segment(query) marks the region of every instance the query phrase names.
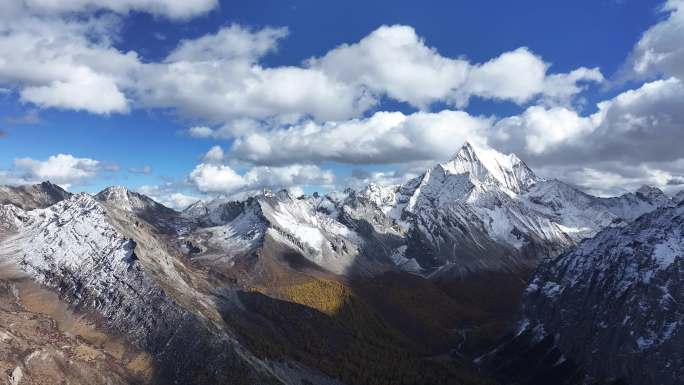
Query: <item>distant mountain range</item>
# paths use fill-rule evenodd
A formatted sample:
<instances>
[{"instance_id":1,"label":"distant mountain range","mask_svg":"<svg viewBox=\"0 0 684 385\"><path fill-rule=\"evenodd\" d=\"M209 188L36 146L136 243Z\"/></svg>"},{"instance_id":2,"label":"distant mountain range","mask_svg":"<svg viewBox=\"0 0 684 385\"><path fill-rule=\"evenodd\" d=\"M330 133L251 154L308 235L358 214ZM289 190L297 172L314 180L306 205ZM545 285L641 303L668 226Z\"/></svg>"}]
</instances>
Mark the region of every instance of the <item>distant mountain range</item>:
<instances>
[{"instance_id":1,"label":"distant mountain range","mask_svg":"<svg viewBox=\"0 0 684 385\"><path fill-rule=\"evenodd\" d=\"M95 195L69 193L48 182L33 186L0 187L0 262L15 266L27 279L52 289L60 299L96 324L101 333L123 336L128 343L152 356L148 370L141 370L134 359L99 348L112 356L129 383L390 384L477 384L512 383L501 377L501 362L518 362L521 351L552 335L551 348L578 365L571 383L623 380L630 384L674 384L682 375L682 296L682 192L672 199L656 188L644 186L635 192L612 198L595 197L561 181L540 178L517 156L466 143L450 160L401 185L377 186L323 195L293 196L286 191L268 192L239 201L198 202L178 213L144 195L112 186ZM15 360L24 378L39 377L23 360L27 358L14 351L7 360ZM501 339L515 325L522 294L524 309L518 333ZM503 342L516 348L503 355L490 351ZM510 374L521 383L535 376ZM74 353L54 351L55 357Z\"/></svg>"}]
</instances>

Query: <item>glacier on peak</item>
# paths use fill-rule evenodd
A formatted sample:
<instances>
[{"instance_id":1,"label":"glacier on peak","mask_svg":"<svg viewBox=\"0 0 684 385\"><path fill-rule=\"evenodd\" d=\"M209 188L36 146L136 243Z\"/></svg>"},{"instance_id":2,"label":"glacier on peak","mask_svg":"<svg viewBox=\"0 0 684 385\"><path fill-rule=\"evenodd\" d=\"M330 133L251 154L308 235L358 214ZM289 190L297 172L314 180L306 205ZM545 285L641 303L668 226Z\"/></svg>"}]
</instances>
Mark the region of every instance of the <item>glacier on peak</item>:
<instances>
[{"instance_id":1,"label":"glacier on peak","mask_svg":"<svg viewBox=\"0 0 684 385\"><path fill-rule=\"evenodd\" d=\"M445 173L453 175L464 174L469 174L471 180L475 179L481 183L496 184L518 194L540 180L527 165L514 154L503 154L485 145L480 144L476 146L469 142L465 142L461 149L447 162L439 165Z\"/></svg>"}]
</instances>

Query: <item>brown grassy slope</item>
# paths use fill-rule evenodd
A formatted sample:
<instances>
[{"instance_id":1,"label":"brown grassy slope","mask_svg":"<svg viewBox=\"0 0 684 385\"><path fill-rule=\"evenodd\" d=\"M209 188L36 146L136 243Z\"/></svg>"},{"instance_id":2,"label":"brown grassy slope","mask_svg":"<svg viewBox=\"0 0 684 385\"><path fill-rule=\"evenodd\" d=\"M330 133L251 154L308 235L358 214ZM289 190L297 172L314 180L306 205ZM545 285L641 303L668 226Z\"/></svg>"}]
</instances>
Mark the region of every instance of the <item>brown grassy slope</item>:
<instances>
[{"instance_id":1,"label":"brown grassy slope","mask_svg":"<svg viewBox=\"0 0 684 385\"><path fill-rule=\"evenodd\" d=\"M105 385L148 384L152 382L153 372L153 363L147 354L136 349L82 318L72 315L72 319L64 318L64 314L58 314L58 319L50 317L54 310L63 310L56 305L56 295L42 295L46 290L30 290L26 282L0 280L0 383L41 384Z\"/></svg>"}]
</instances>

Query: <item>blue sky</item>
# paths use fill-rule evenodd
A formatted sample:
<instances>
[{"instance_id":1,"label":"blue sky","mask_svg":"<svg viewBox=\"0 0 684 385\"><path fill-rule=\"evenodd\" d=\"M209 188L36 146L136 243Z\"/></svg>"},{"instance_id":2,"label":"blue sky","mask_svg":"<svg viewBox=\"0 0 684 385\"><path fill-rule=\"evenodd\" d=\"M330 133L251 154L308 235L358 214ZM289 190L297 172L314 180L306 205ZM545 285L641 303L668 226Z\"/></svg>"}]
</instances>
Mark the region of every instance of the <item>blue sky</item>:
<instances>
[{"instance_id":1,"label":"blue sky","mask_svg":"<svg viewBox=\"0 0 684 385\"><path fill-rule=\"evenodd\" d=\"M514 151L543 176L560 177L597 194L621 193L647 182L674 193L684 172L684 155L671 145L684 128L682 114L662 106L676 105L681 91L683 33L682 1L577 1L560 4L546 1L499 2L429 1L380 1L370 2L161 0L151 2L86 0L45 7L41 0L24 0L0 7L0 56L17 56L13 63L0 63L0 176L4 183L30 183L49 177L75 191L95 192L108 185L122 184L179 207L195 198L282 187L315 191L373 182L394 183L412 176L431 163L444 160L466 140L481 142L503 151ZM184 91L195 75L204 77L196 92ZM255 76L257 92L243 86L244 76ZM483 65L512 52L511 62L498 61L483 71ZM385 48L398 39L409 39L404 47ZM542 68L541 78L517 79ZM214 146L220 146L221 156L204 156ZM460 68L466 68L467 80L457 80ZM625 128L624 116L633 116L632 126ZM597 103L611 104L599 112ZM651 144L638 149L645 137ZM343 145L326 145L324 138ZM577 80L570 74L581 68ZM21 43L22 54L14 54Z\"/></svg>"}]
</instances>

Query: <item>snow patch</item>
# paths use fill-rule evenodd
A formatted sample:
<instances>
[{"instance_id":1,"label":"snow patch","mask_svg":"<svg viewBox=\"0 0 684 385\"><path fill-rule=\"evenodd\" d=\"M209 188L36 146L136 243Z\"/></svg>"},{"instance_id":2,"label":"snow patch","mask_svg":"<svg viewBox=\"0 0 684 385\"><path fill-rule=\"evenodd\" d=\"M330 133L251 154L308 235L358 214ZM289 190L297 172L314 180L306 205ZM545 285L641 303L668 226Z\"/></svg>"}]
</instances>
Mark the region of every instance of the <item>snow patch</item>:
<instances>
[{"instance_id":1,"label":"snow patch","mask_svg":"<svg viewBox=\"0 0 684 385\"><path fill-rule=\"evenodd\" d=\"M643 337L639 337L636 341L638 349L642 351L649 348L650 347L655 343L654 339L650 337L645 337L641 336Z\"/></svg>"},{"instance_id":2,"label":"snow patch","mask_svg":"<svg viewBox=\"0 0 684 385\"><path fill-rule=\"evenodd\" d=\"M405 254L407 246L403 245L396 249L390 256L395 265L405 271L409 272L418 273L422 271L422 268L418 262L413 258L406 258Z\"/></svg>"},{"instance_id":3,"label":"snow patch","mask_svg":"<svg viewBox=\"0 0 684 385\"><path fill-rule=\"evenodd\" d=\"M554 282L546 282L542 289L542 293L547 297L552 298L558 296L562 291L562 290L561 286Z\"/></svg>"},{"instance_id":4,"label":"snow patch","mask_svg":"<svg viewBox=\"0 0 684 385\"><path fill-rule=\"evenodd\" d=\"M681 235L674 235L655 246L653 252L653 257L655 261L660 269L665 269L675 262L676 259L682 257L684 249Z\"/></svg>"}]
</instances>

